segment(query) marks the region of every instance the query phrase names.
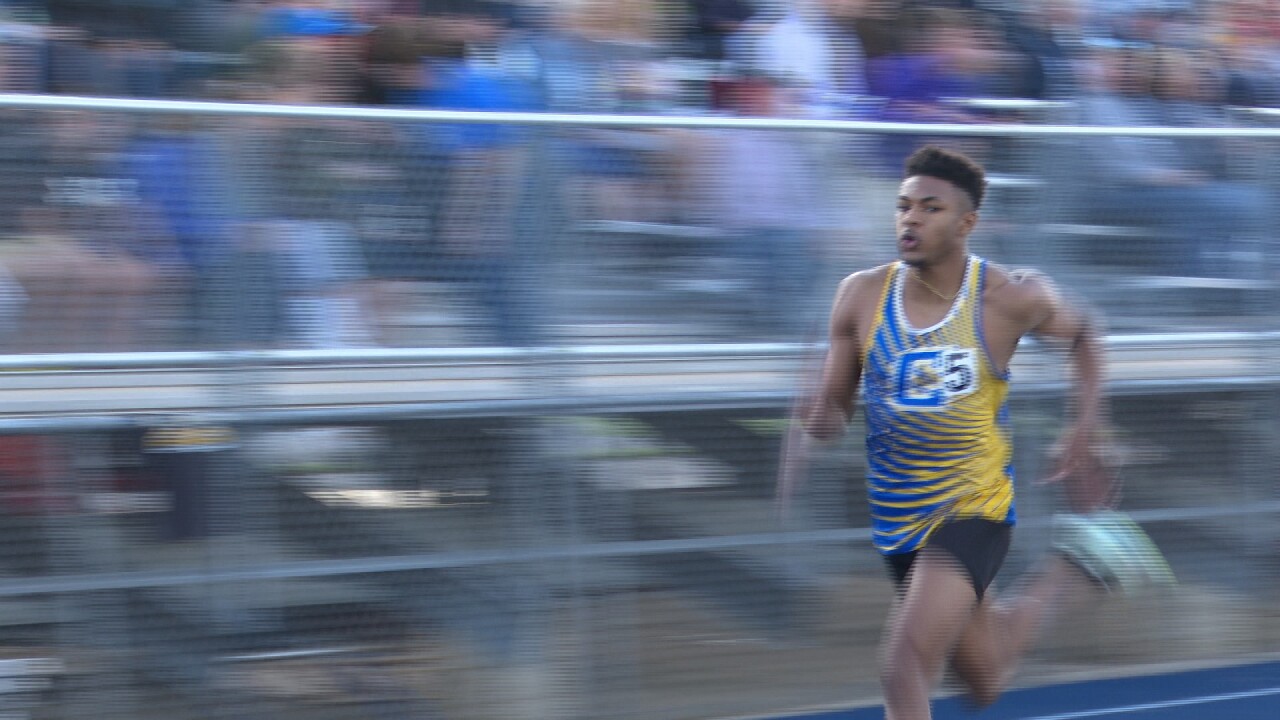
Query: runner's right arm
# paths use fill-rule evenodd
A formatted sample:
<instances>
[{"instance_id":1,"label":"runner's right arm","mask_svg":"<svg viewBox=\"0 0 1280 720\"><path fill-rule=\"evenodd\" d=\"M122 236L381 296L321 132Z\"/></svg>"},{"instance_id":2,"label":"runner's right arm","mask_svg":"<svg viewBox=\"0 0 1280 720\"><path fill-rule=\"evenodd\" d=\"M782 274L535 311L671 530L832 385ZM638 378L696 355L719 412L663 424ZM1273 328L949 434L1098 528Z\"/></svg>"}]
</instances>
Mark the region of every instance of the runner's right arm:
<instances>
[{"instance_id":1,"label":"runner's right arm","mask_svg":"<svg viewBox=\"0 0 1280 720\"><path fill-rule=\"evenodd\" d=\"M868 273L855 273L842 281L833 304L830 321L829 346L818 385L806 399L802 417L806 433L811 437L823 441L837 439L842 435L852 415L855 404L857 388L861 373L861 346L855 309L868 281Z\"/></svg>"}]
</instances>

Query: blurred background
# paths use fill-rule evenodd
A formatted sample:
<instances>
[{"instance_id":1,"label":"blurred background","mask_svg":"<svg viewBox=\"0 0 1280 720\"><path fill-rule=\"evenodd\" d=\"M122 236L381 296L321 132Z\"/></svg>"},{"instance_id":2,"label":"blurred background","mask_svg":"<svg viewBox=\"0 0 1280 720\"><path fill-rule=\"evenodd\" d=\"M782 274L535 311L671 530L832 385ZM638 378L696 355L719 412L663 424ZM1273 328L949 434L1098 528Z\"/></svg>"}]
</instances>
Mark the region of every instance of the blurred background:
<instances>
[{"instance_id":1,"label":"blurred background","mask_svg":"<svg viewBox=\"0 0 1280 720\"><path fill-rule=\"evenodd\" d=\"M973 250L1002 264L1039 267L1108 318L1115 463L1129 509L1168 554L1181 583L1176 593L1105 599L1048 637L1020 673L1020 684L1248 661L1280 650L1277 472L1280 468L1280 248L1274 236L1280 150L1280 12L1269 0L327 0L0 0L0 626L0 715L6 718L765 718L801 708L877 700L876 645L892 591L868 533L859 429L816 459L789 515L779 518L772 499L787 408L822 341L830 298L843 275L893 258L892 208L903 157L925 141L963 150L987 164L991 185ZM1064 357L1032 345L1014 365L1021 523L1005 585L1045 547L1056 494L1032 483L1063 421ZM489 123L387 112L410 110L556 112L560 121ZM856 121L916 122L917 131L890 134ZM970 134L929 134L932 122L975 125ZM1132 136L1087 126L1167 128ZM582 113L628 116L624 122L591 122Z\"/></svg>"}]
</instances>

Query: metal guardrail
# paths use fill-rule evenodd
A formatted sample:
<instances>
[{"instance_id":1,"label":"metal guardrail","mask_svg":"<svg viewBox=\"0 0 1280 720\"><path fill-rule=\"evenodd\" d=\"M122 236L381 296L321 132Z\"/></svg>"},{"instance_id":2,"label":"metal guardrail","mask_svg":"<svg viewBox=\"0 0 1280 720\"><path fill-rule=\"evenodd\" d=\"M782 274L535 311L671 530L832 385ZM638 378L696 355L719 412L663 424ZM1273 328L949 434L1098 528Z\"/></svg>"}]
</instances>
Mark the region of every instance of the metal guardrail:
<instances>
[{"instance_id":1,"label":"metal guardrail","mask_svg":"<svg viewBox=\"0 0 1280 720\"><path fill-rule=\"evenodd\" d=\"M1228 109L1232 112L1251 114L1263 117L1280 118L1280 108L1262 107L1232 107Z\"/></svg>"},{"instance_id":2,"label":"metal guardrail","mask_svg":"<svg viewBox=\"0 0 1280 720\"><path fill-rule=\"evenodd\" d=\"M143 353L0 356L0 398L8 417L0 417L0 433L55 432L134 427L197 418L202 422L261 425L391 421L396 419L591 414L674 410L783 407L793 395L801 360L823 351L823 345L754 343L542 348L212 352L208 353ZM1111 360L1109 390L1114 394L1205 392L1280 384L1280 369L1268 360L1270 349L1280 345L1280 332L1207 332L1203 333L1118 335L1105 339ZM1066 385L1052 351L1030 341L1014 361L1015 398L1060 393ZM252 408L241 407L224 393L241 379L240 373L250 373L257 391Z\"/></svg>"},{"instance_id":3,"label":"metal guardrail","mask_svg":"<svg viewBox=\"0 0 1280 720\"><path fill-rule=\"evenodd\" d=\"M1280 128L1117 126L1094 126L944 123L923 125L914 123L836 120L609 114L391 109L353 106L296 105L38 95L34 94L0 94L0 107L54 110L88 110L122 112L150 112L199 115L344 119L465 124L505 124L525 126L577 127L725 128L799 131L833 131L854 133L975 136L1036 137L1125 136L1181 138L1280 138Z\"/></svg>"},{"instance_id":4,"label":"metal guardrail","mask_svg":"<svg viewBox=\"0 0 1280 720\"><path fill-rule=\"evenodd\" d=\"M128 556L102 564L113 553L111 509L96 506L96 470L113 450L95 433L182 425L287 426L378 423L398 420L551 416L703 410L783 409L792 397L804 360L824 350L822 345L783 343L465 348L461 349L259 350L223 352L89 353L0 356L0 433L83 433L61 451L90 470L80 487L83 516L49 516L52 532L88 528L69 545L55 545L47 574L10 576L0 588L0 599L53 594L62 618L132 631L134 619L95 607L104 592L189 588L186 594L155 593L148 601L176 606L190 596L209 595L215 612L220 586L313 578L379 580L398 607L410 604L395 593L418 593L420 580L397 585L396 574L456 580L478 574L507 575L509 568L572 575L596 559L656 558L688 552L686 575L706 569L692 555L711 554L756 562L776 548L808 549L867 541L865 526L802 530L760 523L765 514L734 517L732 507L721 510L727 522L681 527L681 536L551 531L558 519L531 510L523 493L494 501L499 523L518 515L537 527L517 527L503 546L442 543L452 524L406 539L388 533L363 556L276 552L243 552L211 544L198 556ZM1111 394L1190 394L1280 388L1280 331L1128 334L1109 336ZM478 113L12 96L0 96L0 107L372 119L400 122L515 123L546 126L727 127L854 132L922 132L919 125L746 119ZM1225 522L1247 516L1263 527L1280 509L1271 496L1219 493L1183 498L1133 513L1140 522ZM527 422L515 436L495 438L531 465L502 480L524 493L566 493L590 510L596 490L578 494L588 462L568 473L546 473L562 448L538 456L537 422ZM1020 402L1044 396L1049 407L1066 386L1060 354L1030 341L1015 361L1014 397ZM1138 134L1223 137L1222 129L1191 133L1165 128L1066 128L993 125L927 127L930 134L1079 135ZM245 524L242 537L271 541L280 518L240 490L269 493L282 481L219 483L217 501L259 513ZM718 587L736 596L758 578L781 585L789 570L771 565L759 575L738 570ZM222 660L254 660L333 651L290 647L280 652L225 655ZM646 518L680 527L686 520L675 500ZM1250 456L1257 469L1240 475L1239 486L1271 476L1268 458ZM460 603L477 602L465 582L450 598ZM519 598L490 611L506 623ZM585 580L575 580L570 602L594 588ZM1280 129L1268 129L1227 135L1280 137ZM131 551L136 543L126 536L115 540ZM315 525L331 522L332 515L315 514ZM1259 313L1254 328L1269 327ZM754 459L730 449L725 456ZM467 445L445 450L467 454ZM285 492L308 491L294 483Z\"/></svg>"},{"instance_id":5,"label":"metal guardrail","mask_svg":"<svg viewBox=\"0 0 1280 720\"><path fill-rule=\"evenodd\" d=\"M788 357L825 350L825 343L690 343L552 346L523 348L497 347L458 348L387 348L347 349L92 353L67 353L0 355L0 370L30 370L46 368L88 369L143 368L168 369L255 365L324 364L404 362L434 362L572 360L656 359L661 358ZM1230 345L1245 342L1280 341L1280 331L1251 332L1223 331L1125 334L1108 336L1105 341L1108 348L1162 348ZM1029 337L1022 345L1033 349L1041 343Z\"/></svg>"},{"instance_id":6,"label":"metal guardrail","mask_svg":"<svg viewBox=\"0 0 1280 720\"><path fill-rule=\"evenodd\" d=\"M504 347L465 348L383 348L324 350L280 350L26 354L18 355L0 355L0 371L33 370L159 369L164 370L228 367L310 365L437 364L611 360L635 358L648 359L676 359L740 357L790 357L808 351L820 351L823 346L794 343L751 343L709 344L586 345L555 347L512 348Z\"/></svg>"},{"instance_id":7,"label":"metal guardrail","mask_svg":"<svg viewBox=\"0 0 1280 720\"><path fill-rule=\"evenodd\" d=\"M674 553L737 550L753 547L836 544L867 541L871 536L871 528L841 528L809 531L784 531L661 540L590 542L516 549L445 551L405 555L332 560L299 560L281 563L210 565L194 571L134 571L57 575L27 578L10 578L0 585L0 598L50 593L93 592L253 581L346 576L496 565L526 565L530 563L629 557ZM1130 511L1131 518L1144 523L1215 519L1280 513L1280 502L1256 502L1245 505L1237 504ZM1053 518L1035 518L1020 522L1023 527L1042 528L1051 524Z\"/></svg>"}]
</instances>

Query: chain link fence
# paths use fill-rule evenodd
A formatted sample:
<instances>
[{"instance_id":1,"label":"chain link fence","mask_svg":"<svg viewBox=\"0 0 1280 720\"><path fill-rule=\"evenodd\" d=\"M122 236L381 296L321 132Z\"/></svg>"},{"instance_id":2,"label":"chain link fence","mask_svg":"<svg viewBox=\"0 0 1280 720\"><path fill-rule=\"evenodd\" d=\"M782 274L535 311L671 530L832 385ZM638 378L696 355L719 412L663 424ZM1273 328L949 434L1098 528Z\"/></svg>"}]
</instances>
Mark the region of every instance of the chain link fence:
<instances>
[{"instance_id":1,"label":"chain link fence","mask_svg":"<svg viewBox=\"0 0 1280 720\"><path fill-rule=\"evenodd\" d=\"M993 108L1008 124L964 127L769 120L555 116L5 97L2 161L4 348L0 445L1 698L7 718L698 718L754 716L877 698L875 644L893 591L869 540L858 432L817 458L789 516L780 519L772 499L788 403L817 345L832 290L841 275L892 258L890 218L901 150L930 138L975 152L991 169L991 194L973 250L1001 263L1041 267L1108 317L1116 456L1126 479L1125 505L1166 551L1181 583L1174 593L1105 598L1049 635L1022 670L1019 682L1131 672L1158 663L1222 663L1274 652L1280 637L1276 590L1277 291L1271 121L1255 112L1229 130L1119 130L1058 125L1071 105L1009 102ZM1021 525L1003 585L1046 547L1055 493L1033 483L1062 424L1063 360L1052 349L1030 347L1014 366ZM1186 193L1120 196L1133 212L1102 213L1103 173L1088 162L1125 153L1124 140L1224 146L1218 175Z\"/></svg>"}]
</instances>

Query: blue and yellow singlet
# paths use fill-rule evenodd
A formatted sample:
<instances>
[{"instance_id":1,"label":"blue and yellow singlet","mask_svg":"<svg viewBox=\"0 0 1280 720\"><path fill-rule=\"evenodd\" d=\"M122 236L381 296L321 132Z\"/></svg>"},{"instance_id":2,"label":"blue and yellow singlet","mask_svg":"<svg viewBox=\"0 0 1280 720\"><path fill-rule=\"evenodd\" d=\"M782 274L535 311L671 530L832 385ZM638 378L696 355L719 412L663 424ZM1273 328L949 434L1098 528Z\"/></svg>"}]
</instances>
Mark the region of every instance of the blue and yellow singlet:
<instances>
[{"instance_id":1,"label":"blue and yellow singlet","mask_svg":"<svg viewBox=\"0 0 1280 720\"><path fill-rule=\"evenodd\" d=\"M976 518L1011 524L1015 521L1011 440L1006 403L1009 373L998 371L990 357L982 330L982 296L987 269L986 260L970 255L961 288L944 320L927 329L912 328L903 307L903 288L908 266L896 261L888 271L875 324L866 335L863 356L863 392L867 425L868 485L874 544L885 555L920 549L938 526L953 519Z\"/></svg>"}]
</instances>

